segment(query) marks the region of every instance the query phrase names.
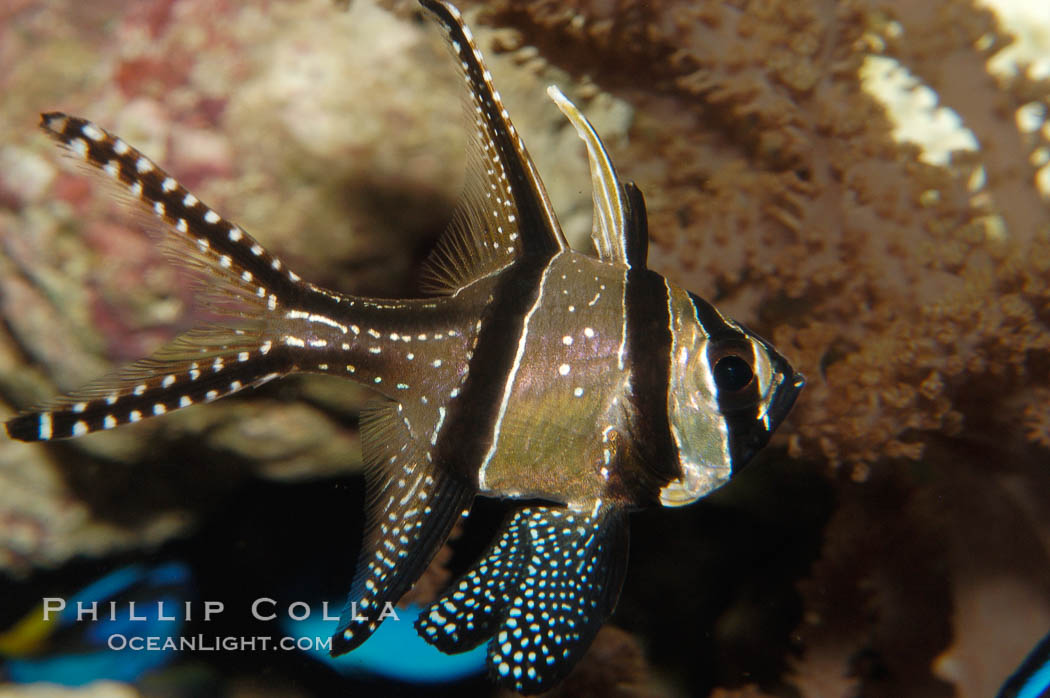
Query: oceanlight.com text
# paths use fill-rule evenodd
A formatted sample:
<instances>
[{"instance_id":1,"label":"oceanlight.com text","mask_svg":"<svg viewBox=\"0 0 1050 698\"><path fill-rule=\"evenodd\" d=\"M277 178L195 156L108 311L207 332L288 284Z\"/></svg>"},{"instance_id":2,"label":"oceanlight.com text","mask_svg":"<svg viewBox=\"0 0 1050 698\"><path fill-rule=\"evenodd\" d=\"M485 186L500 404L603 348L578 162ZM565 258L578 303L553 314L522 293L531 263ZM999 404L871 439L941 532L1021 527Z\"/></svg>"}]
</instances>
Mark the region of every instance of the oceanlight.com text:
<instances>
[{"instance_id":1,"label":"oceanlight.com text","mask_svg":"<svg viewBox=\"0 0 1050 698\"><path fill-rule=\"evenodd\" d=\"M276 639L270 636L213 636L201 634L181 637L129 635L115 633L108 636L107 643L109 649L117 651L250 651L305 651L322 650L326 652L331 651L331 637L299 637L283 636Z\"/></svg>"}]
</instances>

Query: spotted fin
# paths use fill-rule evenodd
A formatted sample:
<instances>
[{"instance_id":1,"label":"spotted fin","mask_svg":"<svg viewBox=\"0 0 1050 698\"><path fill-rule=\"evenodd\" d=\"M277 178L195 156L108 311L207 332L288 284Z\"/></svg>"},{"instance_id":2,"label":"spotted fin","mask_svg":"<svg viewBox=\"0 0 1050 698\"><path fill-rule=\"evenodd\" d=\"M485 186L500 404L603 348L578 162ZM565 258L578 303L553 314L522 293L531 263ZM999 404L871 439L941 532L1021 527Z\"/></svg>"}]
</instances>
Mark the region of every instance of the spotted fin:
<instances>
[{"instance_id":1,"label":"spotted fin","mask_svg":"<svg viewBox=\"0 0 1050 698\"><path fill-rule=\"evenodd\" d=\"M439 241L424 270L423 281L426 290L436 293L451 293L477 279L502 269L521 255L548 257L568 247L542 181L491 80L491 75L469 29L456 8L446 2L434 0L420 0L443 30L469 89L469 98L466 104L469 122L473 127L468 150L468 171L464 192L448 229Z\"/></svg>"},{"instance_id":2,"label":"spotted fin","mask_svg":"<svg viewBox=\"0 0 1050 698\"><path fill-rule=\"evenodd\" d=\"M555 507L527 507L516 512L488 553L441 598L422 612L415 626L422 637L446 653L464 652L490 637L488 651L489 673L505 687L528 694L546 691L573 668L616 605L626 567L628 536L626 514L618 507L599 503L592 511L583 513Z\"/></svg>"},{"instance_id":3,"label":"spotted fin","mask_svg":"<svg viewBox=\"0 0 1050 698\"><path fill-rule=\"evenodd\" d=\"M41 128L79 161L108 176L125 189L125 193L163 224L162 248L170 258L196 274L201 281L202 299L210 310L228 319L222 324L189 331L152 355L84 388L20 414L5 424L10 437L31 442L74 437L159 415L194 404L211 401L290 372L294 368L284 352L267 337L267 316L302 293L303 286L295 275L239 227L223 219L139 151L89 121L55 112L42 115Z\"/></svg>"},{"instance_id":4,"label":"spotted fin","mask_svg":"<svg viewBox=\"0 0 1050 698\"><path fill-rule=\"evenodd\" d=\"M494 636L503 618L504 611L522 584L523 563L528 547L522 537L524 527L520 522L522 511L518 511L508 525L503 528L499 537L485 556L468 572L452 586L446 596L423 611L416 624L418 631L429 642L445 653L457 653L469 650Z\"/></svg>"},{"instance_id":5,"label":"spotted fin","mask_svg":"<svg viewBox=\"0 0 1050 698\"><path fill-rule=\"evenodd\" d=\"M400 404L390 401L373 405L361 420L362 451L367 465L367 495L369 499L368 528L364 536L349 596L341 614L338 628L332 639L332 657L352 651L372 635L382 621L381 613L387 603L396 603L413 585L445 542L455 522L470 505L474 495L473 488L433 465L426 449L416 443L407 424L401 417Z\"/></svg>"},{"instance_id":6,"label":"spotted fin","mask_svg":"<svg viewBox=\"0 0 1050 698\"><path fill-rule=\"evenodd\" d=\"M645 268L648 243L644 200L634 182L621 182L605 147L596 131L579 109L555 86L551 84L546 92L574 127L586 146L590 165L594 211L592 238L600 259L606 262L634 268Z\"/></svg>"}]
</instances>

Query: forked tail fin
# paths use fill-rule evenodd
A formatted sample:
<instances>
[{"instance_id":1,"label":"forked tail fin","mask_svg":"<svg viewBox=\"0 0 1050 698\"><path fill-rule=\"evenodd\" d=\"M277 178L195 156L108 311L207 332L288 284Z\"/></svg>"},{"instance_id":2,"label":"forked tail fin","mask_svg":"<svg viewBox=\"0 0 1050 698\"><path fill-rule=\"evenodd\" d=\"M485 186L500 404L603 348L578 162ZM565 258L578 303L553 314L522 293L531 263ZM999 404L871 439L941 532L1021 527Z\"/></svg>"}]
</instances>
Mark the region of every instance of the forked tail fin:
<instances>
[{"instance_id":1,"label":"forked tail fin","mask_svg":"<svg viewBox=\"0 0 1050 698\"><path fill-rule=\"evenodd\" d=\"M147 358L75 392L20 414L5 424L12 438L29 441L72 437L161 414L197 403L210 401L289 372L295 368L268 329L277 309L303 295L305 286L298 277L239 227L223 219L140 152L89 121L55 112L42 115L41 127L73 156L127 188L125 193L164 223L162 248L167 256L196 275L206 307L229 321L188 332Z\"/></svg>"}]
</instances>

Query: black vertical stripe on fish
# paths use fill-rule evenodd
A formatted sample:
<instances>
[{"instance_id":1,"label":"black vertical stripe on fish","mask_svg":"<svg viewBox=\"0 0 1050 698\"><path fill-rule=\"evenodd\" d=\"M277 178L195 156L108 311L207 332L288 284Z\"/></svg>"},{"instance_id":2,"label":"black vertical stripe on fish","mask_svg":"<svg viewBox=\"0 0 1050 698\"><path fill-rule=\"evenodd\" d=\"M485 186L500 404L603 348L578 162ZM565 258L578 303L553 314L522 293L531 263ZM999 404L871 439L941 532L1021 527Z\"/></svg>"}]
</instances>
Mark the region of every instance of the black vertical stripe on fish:
<instances>
[{"instance_id":1,"label":"black vertical stripe on fish","mask_svg":"<svg viewBox=\"0 0 1050 698\"><path fill-rule=\"evenodd\" d=\"M757 451L767 444L772 430L757 428L763 416L759 410L762 404L759 381L752 380L746 387L739 391L718 391L718 401L723 415L726 421L731 459L734 470L747 464ZM741 329L730 325L711 304L693 294L689 294L699 321L712 338L708 350L708 362L712 369L716 368L722 349L727 346L736 347L745 352L756 352L756 347L765 351L775 370L782 370L788 364L770 345L756 335L748 335ZM776 407L785 414L802 386L801 377L796 376L791 399L783 406ZM775 406L769 405L767 409L772 410Z\"/></svg>"},{"instance_id":2,"label":"black vertical stripe on fish","mask_svg":"<svg viewBox=\"0 0 1050 698\"><path fill-rule=\"evenodd\" d=\"M769 438L756 443L755 423L760 419L758 385L754 380L740 393L728 394L718 390L718 401L726 421L729 451L734 472L749 461L751 457ZM751 350L751 342L742 331L728 324L718 311L709 303L693 294L689 294L699 321L711 339L708 349L708 363L713 369L716 364L719 347L728 344L734 344Z\"/></svg>"},{"instance_id":3,"label":"black vertical stripe on fish","mask_svg":"<svg viewBox=\"0 0 1050 698\"><path fill-rule=\"evenodd\" d=\"M478 564L450 586L448 593L422 611L415 625L424 639L445 652L463 652L490 636L488 656L489 675L519 692L534 693L548 690L569 671L586 650L615 605L624 577L628 539L625 512L614 505L603 505L587 513L552 507L527 507L516 512L502 534Z\"/></svg>"},{"instance_id":4,"label":"black vertical stripe on fish","mask_svg":"<svg viewBox=\"0 0 1050 698\"><path fill-rule=\"evenodd\" d=\"M630 368L631 380L630 400L634 406L634 417L630 422L631 434L640 458L639 469L627 468L619 473L624 491L636 498L635 505L647 506L658 501L660 487L681 474L673 467L677 460L677 452L668 418L667 387L669 383L672 339L667 286L662 276L643 268L632 268L627 272L624 308L626 319L626 359Z\"/></svg>"},{"instance_id":5,"label":"black vertical stripe on fish","mask_svg":"<svg viewBox=\"0 0 1050 698\"><path fill-rule=\"evenodd\" d=\"M727 323L717 310L710 303L690 292L689 297L695 311L697 319L708 336L715 340L730 339L737 339L743 342L748 340L743 333Z\"/></svg>"},{"instance_id":6,"label":"black vertical stripe on fish","mask_svg":"<svg viewBox=\"0 0 1050 698\"><path fill-rule=\"evenodd\" d=\"M434 461L448 467L477 484L478 469L497 436L495 430L499 404L512 369L519 342L526 331L525 320L528 312L539 300L542 278L551 262L541 258L526 258L510 269L499 279L481 322L467 377L459 396L450 406L450 412L442 431L438 435L434 450Z\"/></svg>"}]
</instances>

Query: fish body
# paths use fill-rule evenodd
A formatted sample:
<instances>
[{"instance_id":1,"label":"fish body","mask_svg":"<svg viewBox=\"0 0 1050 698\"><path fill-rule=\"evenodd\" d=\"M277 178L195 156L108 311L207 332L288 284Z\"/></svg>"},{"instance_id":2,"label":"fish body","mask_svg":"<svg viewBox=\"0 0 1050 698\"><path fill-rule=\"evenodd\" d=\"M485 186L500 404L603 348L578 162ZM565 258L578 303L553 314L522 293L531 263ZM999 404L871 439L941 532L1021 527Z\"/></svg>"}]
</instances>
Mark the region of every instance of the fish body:
<instances>
[{"instance_id":1,"label":"fish body","mask_svg":"<svg viewBox=\"0 0 1050 698\"><path fill-rule=\"evenodd\" d=\"M646 267L648 235L644 198L634 183L620 180L599 137L584 116L554 87L547 91L583 139L590 160L595 209L592 255L569 249L541 180L496 91L472 36L457 10L447 2L420 0L444 32L469 90L468 112L473 129L465 194L424 270L425 299L391 300L347 296L304 281L239 227L222 218L134 148L87 121L57 113L43 115L42 128L75 155L118 181L166 224L165 250L200 275L205 303L228 320L187 333L156 353L91 386L7 421L9 435L29 441L76 436L216 399L297 371L336 374L373 388L378 397L362 418L362 441L369 479L369 526L332 650L337 656L365 642L381 621L379 610L411 588L476 495L539 501L512 512L485 556L416 620L421 636L445 652L461 652L488 641L488 665L495 680L524 693L545 690L571 669L615 606L627 561L627 512L641 507L687 505L721 485L765 444L789 410L805 382L771 346L702 300Z\"/></svg>"}]
</instances>

